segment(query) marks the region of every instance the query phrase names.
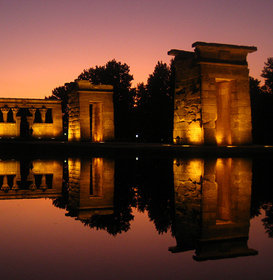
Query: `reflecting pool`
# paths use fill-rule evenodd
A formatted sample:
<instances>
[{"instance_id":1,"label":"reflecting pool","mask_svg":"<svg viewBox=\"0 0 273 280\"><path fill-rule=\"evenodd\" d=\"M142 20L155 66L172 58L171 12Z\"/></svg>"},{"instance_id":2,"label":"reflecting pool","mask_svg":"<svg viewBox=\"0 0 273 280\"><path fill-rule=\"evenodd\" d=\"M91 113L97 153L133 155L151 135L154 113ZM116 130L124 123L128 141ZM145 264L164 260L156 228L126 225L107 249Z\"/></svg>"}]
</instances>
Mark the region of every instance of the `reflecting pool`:
<instances>
[{"instance_id":1,"label":"reflecting pool","mask_svg":"<svg viewBox=\"0 0 273 280\"><path fill-rule=\"evenodd\" d=\"M273 165L270 158L265 157L245 158L215 158L149 157L116 156L112 158L101 157L52 159L42 158L1 159L0 163L1 263L1 279L250 279L272 279L273 239Z\"/></svg>"}]
</instances>

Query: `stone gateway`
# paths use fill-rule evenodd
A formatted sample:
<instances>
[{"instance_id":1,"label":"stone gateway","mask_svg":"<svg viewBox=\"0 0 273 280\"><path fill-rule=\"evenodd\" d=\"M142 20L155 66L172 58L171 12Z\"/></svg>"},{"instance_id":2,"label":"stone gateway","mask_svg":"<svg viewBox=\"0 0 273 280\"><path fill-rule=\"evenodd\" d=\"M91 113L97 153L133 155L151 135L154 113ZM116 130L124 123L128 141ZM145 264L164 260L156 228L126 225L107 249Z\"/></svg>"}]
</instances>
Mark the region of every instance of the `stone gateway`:
<instances>
[{"instance_id":1,"label":"stone gateway","mask_svg":"<svg viewBox=\"0 0 273 280\"><path fill-rule=\"evenodd\" d=\"M77 80L74 82L65 85L70 88L69 101L69 116L68 139L70 141L80 141L80 140L93 142L112 141L114 140L114 117L113 94L113 86L109 85L95 85L86 80Z\"/></svg>"},{"instance_id":2,"label":"stone gateway","mask_svg":"<svg viewBox=\"0 0 273 280\"><path fill-rule=\"evenodd\" d=\"M199 42L196 42L191 46L195 48L194 52L178 50L171 50L167 54L175 56L176 80L174 103L174 114L173 143L178 144L205 145L247 145L252 144L252 130L251 109L249 89L249 74L248 65L246 60L247 54L256 51L255 47Z\"/></svg>"}]
</instances>

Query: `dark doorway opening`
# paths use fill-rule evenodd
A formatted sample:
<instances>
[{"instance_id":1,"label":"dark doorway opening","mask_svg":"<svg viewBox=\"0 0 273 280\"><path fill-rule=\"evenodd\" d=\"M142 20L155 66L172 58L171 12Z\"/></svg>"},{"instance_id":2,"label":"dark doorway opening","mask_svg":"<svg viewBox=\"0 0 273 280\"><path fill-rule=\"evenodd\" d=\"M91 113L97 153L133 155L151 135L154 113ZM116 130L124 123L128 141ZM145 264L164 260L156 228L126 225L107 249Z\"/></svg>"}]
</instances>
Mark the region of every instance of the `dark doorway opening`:
<instances>
[{"instance_id":1,"label":"dark doorway opening","mask_svg":"<svg viewBox=\"0 0 273 280\"><path fill-rule=\"evenodd\" d=\"M91 103L89 106L89 111L90 125L90 140L92 141L93 134L92 131L92 127L93 127L92 123L93 117L92 119L93 110L93 106Z\"/></svg>"},{"instance_id":2,"label":"dark doorway opening","mask_svg":"<svg viewBox=\"0 0 273 280\"><path fill-rule=\"evenodd\" d=\"M20 108L18 114L16 115L21 117L20 130L20 137L28 137L30 136L29 125L27 118L28 116L32 116L32 115L27 108Z\"/></svg>"}]
</instances>

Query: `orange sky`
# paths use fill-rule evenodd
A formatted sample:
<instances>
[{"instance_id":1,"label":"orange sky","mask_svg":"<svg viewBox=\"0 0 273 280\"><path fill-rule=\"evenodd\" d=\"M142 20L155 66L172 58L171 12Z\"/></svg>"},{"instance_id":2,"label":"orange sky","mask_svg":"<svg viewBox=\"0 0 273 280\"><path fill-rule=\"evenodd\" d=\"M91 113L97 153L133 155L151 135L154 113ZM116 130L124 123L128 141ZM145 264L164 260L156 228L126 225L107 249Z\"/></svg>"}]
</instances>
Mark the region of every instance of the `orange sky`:
<instances>
[{"instance_id":1,"label":"orange sky","mask_svg":"<svg viewBox=\"0 0 273 280\"><path fill-rule=\"evenodd\" d=\"M53 89L75 79L84 69L105 64L110 60L115 59L130 66L131 73L134 77L133 85L142 82L146 83L148 77L153 71L157 61L170 62L171 57L166 54L170 49L193 50L191 46L193 42L200 41L241 45L256 46L258 51L248 55L250 75L260 79L260 75L265 62L268 57L273 56L273 19L272 15L273 5L273 0L252 1L219 1L211 0L205 1L163 0L159 1L151 0L102 0L98 1L84 0L58 0L52 1L38 0L10 0L0 2L1 45L0 49L1 59L1 73L0 77L1 97L17 97L42 98L51 94Z\"/></svg>"}]
</instances>

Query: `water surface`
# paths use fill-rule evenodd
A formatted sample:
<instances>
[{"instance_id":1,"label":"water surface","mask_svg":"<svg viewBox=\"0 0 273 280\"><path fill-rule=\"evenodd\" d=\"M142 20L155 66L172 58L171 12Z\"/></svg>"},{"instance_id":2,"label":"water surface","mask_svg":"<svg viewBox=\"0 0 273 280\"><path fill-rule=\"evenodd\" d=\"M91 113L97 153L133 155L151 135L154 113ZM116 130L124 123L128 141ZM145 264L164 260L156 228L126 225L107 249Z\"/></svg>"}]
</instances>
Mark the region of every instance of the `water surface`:
<instances>
[{"instance_id":1,"label":"water surface","mask_svg":"<svg viewBox=\"0 0 273 280\"><path fill-rule=\"evenodd\" d=\"M0 190L1 252L1 279L188 279L272 279L273 244L271 236L273 225L271 164L266 158L205 158L155 158L115 157L117 158L63 159L25 159L17 160L3 159L0 163Z\"/></svg>"}]
</instances>

